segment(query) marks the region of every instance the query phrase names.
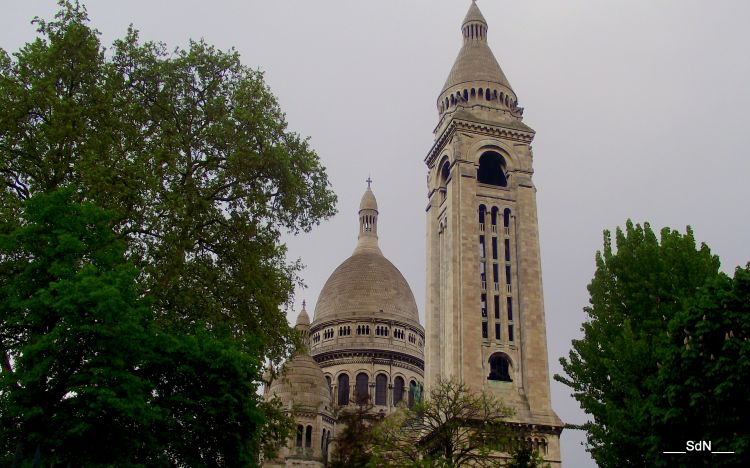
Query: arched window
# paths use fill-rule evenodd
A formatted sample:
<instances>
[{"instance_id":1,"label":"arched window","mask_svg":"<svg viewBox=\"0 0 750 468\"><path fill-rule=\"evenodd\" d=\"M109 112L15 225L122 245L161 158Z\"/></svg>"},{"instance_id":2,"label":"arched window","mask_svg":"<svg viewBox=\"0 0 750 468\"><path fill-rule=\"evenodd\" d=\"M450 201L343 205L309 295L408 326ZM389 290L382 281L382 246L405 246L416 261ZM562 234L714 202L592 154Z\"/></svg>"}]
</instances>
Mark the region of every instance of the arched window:
<instances>
[{"instance_id":1,"label":"arched window","mask_svg":"<svg viewBox=\"0 0 750 468\"><path fill-rule=\"evenodd\" d=\"M321 441L321 450L324 450L325 446L326 435L327 431L328 430L324 429L322 430Z\"/></svg>"},{"instance_id":2,"label":"arched window","mask_svg":"<svg viewBox=\"0 0 750 468\"><path fill-rule=\"evenodd\" d=\"M369 387L369 378L366 373L362 372L357 375L356 377L355 396L357 403L366 403L369 398L368 385Z\"/></svg>"},{"instance_id":3,"label":"arched window","mask_svg":"<svg viewBox=\"0 0 750 468\"><path fill-rule=\"evenodd\" d=\"M414 404L417 391L417 386L416 382L412 380L410 383L409 389L408 400L408 406L412 408Z\"/></svg>"},{"instance_id":4,"label":"arched window","mask_svg":"<svg viewBox=\"0 0 750 468\"><path fill-rule=\"evenodd\" d=\"M504 226L505 228L509 228L511 211L508 207L504 211L503 216Z\"/></svg>"},{"instance_id":5,"label":"arched window","mask_svg":"<svg viewBox=\"0 0 750 468\"><path fill-rule=\"evenodd\" d=\"M485 205L480 205L479 208L479 215L480 231L481 231L485 222L486 209Z\"/></svg>"},{"instance_id":6,"label":"arched window","mask_svg":"<svg viewBox=\"0 0 750 468\"><path fill-rule=\"evenodd\" d=\"M296 446L298 447L302 447L302 442L303 438L304 428L301 424L297 426L296 441Z\"/></svg>"},{"instance_id":7,"label":"arched window","mask_svg":"<svg viewBox=\"0 0 750 468\"><path fill-rule=\"evenodd\" d=\"M487 380L506 381L512 381L510 374L510 364L507 357L501 353L494 353L489 357L490 373Z\"/></svg>"},{"instance_id":8,"label":"arched window","mask_svg":"<svg viewBox=\"0 0 750 468\"><path fill-rule=\"evenodd\" d=\"M375 400L375 404L378 405L385 406L387 403L387 391L388 379L385 374L378 374L376 377Z\"/></svg>"},{"instance_id":9,"label":"arched window","mask_svg":"<svg viewBox=\"0 0 750 468\"><path fill-rule=\"evenodd\" d=\"M338 378L338 397L337 401L340 406L344 406L349 404L349 378L347 374L341 374Z\"/></svg>"},{"instance_id":10,"label":"arched window","mask_svg":"<svg viewBox=\"0 0 750 468\"><path fill-rule=\"evenodd\" d=\"M503 157L496 152L490 151L483 153L479 160L479 167L477 175L478 181L481 183L498 186L507 186L507 181L505 173L505 161Z\"/></svg>"},{"instance_id":11,"label":"arched window","mask_svg":"<svg viewBox=\"0 0 750 468\"><path fill-rule=\"evenodd\" d=\"M312 429L313 429L311 425L308 425L306 429L305 442L305 447L310 448L312 447Z\"/></svg>"},{"instance_id":12,"label":"arched window","mask_svg":"<svg viewBox=\"0 0 750 468\"><path fill-rule=\"evenodd\" d=\"M395 406L403 400L404 389L405 383L403 377L398 376L394 379L393 396L393 405Z\"/></svg>"}]
</instances>

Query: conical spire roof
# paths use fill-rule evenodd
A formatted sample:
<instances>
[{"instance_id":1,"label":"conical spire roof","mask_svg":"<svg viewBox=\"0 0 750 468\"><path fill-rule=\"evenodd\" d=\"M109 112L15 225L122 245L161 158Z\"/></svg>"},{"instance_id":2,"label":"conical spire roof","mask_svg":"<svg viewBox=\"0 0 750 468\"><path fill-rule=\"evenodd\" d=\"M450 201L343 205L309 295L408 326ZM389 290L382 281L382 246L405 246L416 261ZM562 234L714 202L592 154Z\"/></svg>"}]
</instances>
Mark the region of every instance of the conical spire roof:
<instances>
[{"instance_id":1,"label":"conical spire roof","mask_svg":"<svg viewBox=\"0 0 750 468\"><path fill-rule=\"evenodd\" d=\"M310 319L308 314L306 310L306 301L303 300L302 307L302 309L298 315L296 322L295 327L300 326L308 326L309 328L310 323Z\"/></svg>"},{"instance_id":2,"label":"conical spire roof","mask_svg":"<svg viewBox=\"0 0 750 468\"><path fill-rule=\"evenodd\" d=\"M450 88L461 84L473 82L487 82L499 85L515 95L509 82L493 53L487 43L487 23L476 3L472 1L462 25L462 31L464 42L444 85L441 94Z\"/></svg>"},{"instance_id":3,"label":"conical spire roof","mask_svg":"<svg viewBox=\"0 0 750 468\"><path fill-rule=\"evenodd\" d=\"M471 21L485 23L483 24L488 25L481 11L476 4L475 0L473 0L469 9L463 21L462 26Z\"/></svg>"}]
</instances>

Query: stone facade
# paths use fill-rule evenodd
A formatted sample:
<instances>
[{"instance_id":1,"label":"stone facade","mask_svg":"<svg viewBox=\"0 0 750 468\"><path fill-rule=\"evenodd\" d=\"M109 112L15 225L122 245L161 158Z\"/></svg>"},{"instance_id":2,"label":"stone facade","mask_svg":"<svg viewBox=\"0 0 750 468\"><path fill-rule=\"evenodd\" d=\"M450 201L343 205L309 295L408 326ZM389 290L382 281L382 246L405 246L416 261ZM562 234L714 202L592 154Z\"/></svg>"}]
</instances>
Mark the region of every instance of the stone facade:
<instances>
[{"instance_id":1,"label":"stone facade","mask_svg":"<svg viewBox=\"0 0 750 468\"><path fill-rule=\"evenodd\" d=\"M383 254L378 245L378 206L369 182L359 208L359 235L355 251L333 272L321 291L311 324L304 307L296 324L308 343L310 353L296 357L288 364L288 384L270 383L266 395L277 394L295 416L299 429L277 460L268 460L264 466L321 466L328 457L329 445L336 442L336 416L366 397L376 413L389 414L398 404L410 404L440 378L451 378L467 383L472 390L492 392L516 412L510 422L521 430L522 438L540 452L551 466L560 466L559 437L563 424L551 407L535 188L531 145L535 132L522 121L523 109L487 43L487 22L473 1L461 27L464 43L436 103L439 117L434 144L424 161L428 167L426 332L421 326L413 293L400 272Z\"/></svg>"},{"instance_id":2,"label":"stone facade","mask_svg":"<svg viewBox=\"0 0 750 468\"><path fill-rule=\"evenodd\" d=\"M531 144L535 132L522 122L523 109L518 106L517 97L487 44L487 23L474 2L461 27L464 43L437 102L439 122L435 130L435 142L425 159L428 170L428 204L426 212L427 256L426 339L426 391L441 377L462 380L475 390L492 392L515 411L512 420L553 467L560 464L559 437L563 424L551 408L535 188L532 179L533 172Z\"/></svg>"}]
</instances>

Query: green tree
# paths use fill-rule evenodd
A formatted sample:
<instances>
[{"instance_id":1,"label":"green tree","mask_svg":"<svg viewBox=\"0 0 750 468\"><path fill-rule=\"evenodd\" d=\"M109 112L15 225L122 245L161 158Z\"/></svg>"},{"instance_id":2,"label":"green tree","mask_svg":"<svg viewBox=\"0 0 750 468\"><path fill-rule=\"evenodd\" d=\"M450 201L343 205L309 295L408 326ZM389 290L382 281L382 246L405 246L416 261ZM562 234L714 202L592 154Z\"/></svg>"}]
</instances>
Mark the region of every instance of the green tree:
<instances>
[{"instance_id":1,"label":"green tree","mask_svg":"<svg viewBox=\"0 0 750 468\"><path fill-rule=\"evenodd\" d=\"M257 400L258 362L280 363L299 343L281 308L290 301L300 264L286 260L286 248L280 241L281 233L307 231L334 212L335 199L322 164L306 139L287 129L285 117L259 72L241 64L237 51L219 51L202 41L169 51L162 43L140 42L133 28L107 51L100 44L98 32L91 27L84 7L77 2L60 0L60 10L52 21L35 19L39 37L11 56L0 49L0 235L9 235L24 226L24 204L36 194L52 193L64 186L74 186L72 202L92 202L111 215L110 228L124 244L126 259L134 264L139 295L148 298L154 328L143 348L154 352L154 359L140 367L138 377L159 386L147 409L157 407L163 429L157 447L167 447L168 460L189 464L244 464L269 443L261 427L285 428L281 412ZM5 381L18 381L25 348L42 336L6 320L0 330L0 367ZM0 287L18 286L25 259L9 251L1 261ZM37 278L27 277L29 291L39 290ZM213 387L201 384L216 377ZM205 434L205 445L196 434ZM230 451L228 439L235 437Z\"/></svg>"},{"instance_id":2,"label":"green tree","mask_svg":"<svg viewBox=\"0 0 750 468\"><path fill-rule=\"evenodd\" d=\"M684 234L665 228L658 239L647 223L641 226L628 221L624 231L618 228L615 235L616 249L612 246L610 232L604 232L604 249L596 254L596 271L589 286L590 304L584 309L589 319L582 325L583 339L573 341L570 357L559 360L567 376L556 375L555 379L569 386L582 407L594 420L586 424L588 449L599 466L654 466L665 460L661 454L655 455L653 450L663 435L655 432L654 427L660 417L658 387L659 355L669 341L668 332L669 325L706 282L718 277L719 260L704 243L697 248L691 228Z\"/></svg>"},{"instance_id":3,"label":"green tree","mask_svg":"<svg viewBox=\"0 0 750 468\"><path fill-rule=\"evenodd\" d=\"M355 390L354 407L338 408L338 422L340 430L334 440L334 450L332 454L330 466L334 468L361 467L367 466L372 458L373 446L373 431L382 417L372 411L374 407L371 403L367 395L358 395Z\"/></svg>"},{"instance_id":4,"label":"green tree","mask_svg":"<svg viewBox=\"0 0 750 468\"><path fill-rule=\"evenodd\" d=\"M123 259L124 245L112 235L108 214L90 204L79 205L69 202L74 191L68 190L33 197L26 202L21 228L0 237L0 258L5 280L0 288L0 328L5 342L14 352L14 372L0 374L0 437L4 455L26 454L29 460L37 449L46 463L51 458L82 464L106 464L116 452L119 461L133 461L142 455L142 448L153 441L155 435L143 430L161 416L149 402L150 381L133 370L143 364L142 344L148 342L149 308L138 296L135 267ZM138 440L132 435L142 432Z\"/></svg>"},{"instance_id":5,"label":"green tree","mask_svg":"<svg viewBox=\"0 0 750 468\"><path fill-rule=\"evenodd\" d=\"M448 380L441 380L431 388L425 400L417 403L411 408L401 408L390 415L375 427L373 445L373 461L370 466L429 467L498 466L498 452L507 450L511 444L514 432L506 420L513 412L490 394L473 392L465 384Z\"/></svg>"},{"instance_id":6,"label":"green tree","mask_svg":"<svg viewBox=\"0 0 750 468\"><path fill-rule=\"evenodd\" d=\"M334 212L335 198L320 160L304 138L288 130L283 114L260 73L241 64L237 51L222 52L201 41L169 52L164 44L140 41L133 28L107 52L100 44L98 32L90 27L84 7L62 0L60 11L52 22L35 19L40 37L11 56L0 50L0 176L3 182L0 209L0 231L7 232L15 227L22 201L36 193L52 191L65 184L75 184L78 196L116 213L114 230L126 243L128 256L141 271L139 280L150 297L159 320L181 329L203 328L217 335L230 335L241 342L248 337L248 348L277 363L287 357L297 341L279 308L289 301L301 265L287 262L280 236L283 230L294 233L307 230ZM3 348L5 367L10 363L9 348Z\"/></svg>"},{"instance_id":7,"label":"green tree","mask_svg":"<svg viewBox=\"0 0 750 468\"><path fill-rule=\"evenodd\" d=\"M7 465L13 457L18 463L36 456L45 464L100 466L125 465L158 466L253 466L260 452L276 445L265 434L269 433L284 438L289 432L288 418L282 417L278 405L260 402L254 390L261 363L234 340L200 331L189 334L157 327L147 301L140 297L136 268L124 258L125 245L112 231L113 215L89 203L75 203L74 189L68 188L33 196L23 204L19 228L0 237L0 265L3 281L0 285L0 333L14 356L12 372L0 373L0 463Z\"/></svg>"},{"instance_id":8,"label":"green tree","mask_svg":"<svg viewBox=\"0 0 750 468\"><path fill-rule=\"evenodd\" d=\"M700 458L708 466L741 466L750 451L750 434L747 430L747 422L750 417L750 407L748 403L747 386L750 379L750 266L736 269L734 279L722 274L698 291L686 307L679 311L670 322L667 345L659 352L658 379L655 392L659 397L658 417L654 430L661 435L659 446L653 446L654 458L664 451L685 450L686 441L711 441L713 451L736 452L731 455L690 454L691 463L698 464ZM662 466L674 464L675 460L665 460Z\"/></svg>"}]
</instances>

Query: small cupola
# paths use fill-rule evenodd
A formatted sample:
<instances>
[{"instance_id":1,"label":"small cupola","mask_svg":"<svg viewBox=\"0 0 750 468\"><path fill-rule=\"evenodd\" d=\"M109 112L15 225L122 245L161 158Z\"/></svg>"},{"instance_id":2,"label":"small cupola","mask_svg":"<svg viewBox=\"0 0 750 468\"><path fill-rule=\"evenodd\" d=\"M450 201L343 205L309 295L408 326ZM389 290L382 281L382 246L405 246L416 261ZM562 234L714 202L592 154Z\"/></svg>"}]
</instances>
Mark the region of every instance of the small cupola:
<instances>
[{"instance_id":1,"label":"small cupola","mask_svg":"<svg viewBox=\"0 0 750 468\"><path fill-rule=\"evenodd\" d=\"M475 41L487 42L487 23L475 1L473 1L462 24L462 29L464 40L464 42Z\"/></svg>"}]
</instances>

